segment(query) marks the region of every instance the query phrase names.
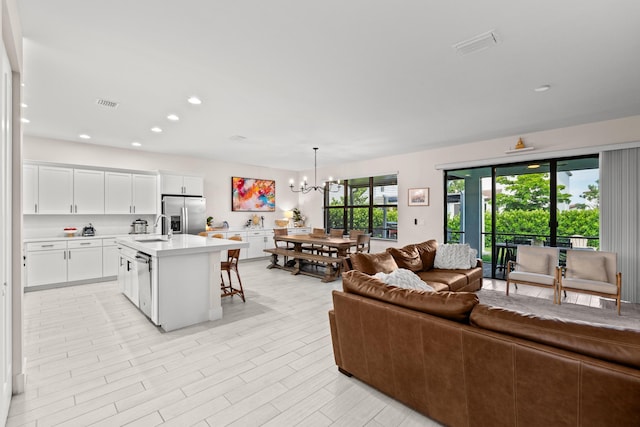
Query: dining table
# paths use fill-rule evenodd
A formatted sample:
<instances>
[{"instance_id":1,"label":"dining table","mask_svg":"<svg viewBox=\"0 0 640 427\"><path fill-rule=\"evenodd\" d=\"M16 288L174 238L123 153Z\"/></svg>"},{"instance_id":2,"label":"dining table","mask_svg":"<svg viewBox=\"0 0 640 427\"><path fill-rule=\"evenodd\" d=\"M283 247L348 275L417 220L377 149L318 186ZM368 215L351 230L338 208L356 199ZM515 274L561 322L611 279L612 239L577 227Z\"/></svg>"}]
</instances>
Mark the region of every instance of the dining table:
<instances>
[{"instance_id":1,"label":"dining table","mask_svg":"<svg viewBox=\"0 0 640 427\"><path fill-rule=\"evenodd\" d=\"M277 247L273 249L265 249L265 252L272 253L272 262L268 268L280 268L289 270L294 274L303 274L321 277L323 282L329 282L337 279L341 269L344 258L348 256L348 252L350 248L357 246L357 239L352 239L347 236L337 237L325 235L303 234L283 235L274 237L275 242L286 242L292 244L291 248ZM278 255L291 259L293 265L283 264L278 264ZM319 266L324 267L324 274L320 274L313 269L304 269L305 265L312 265L315 269ZM323 255L322 249L329 249L328 255ZM331 255L332 251L335 256Z\"/></svg>"}]
</instances>

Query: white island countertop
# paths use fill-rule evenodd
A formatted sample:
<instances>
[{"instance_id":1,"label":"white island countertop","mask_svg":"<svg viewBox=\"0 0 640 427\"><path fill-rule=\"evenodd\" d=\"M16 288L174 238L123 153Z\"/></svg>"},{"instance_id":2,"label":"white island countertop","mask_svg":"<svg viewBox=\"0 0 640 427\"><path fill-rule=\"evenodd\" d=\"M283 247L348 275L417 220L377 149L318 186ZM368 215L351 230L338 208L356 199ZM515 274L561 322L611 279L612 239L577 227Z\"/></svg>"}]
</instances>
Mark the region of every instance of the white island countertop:
<instances>
[{"instance_id":1,"label":"white island countertop","mask_svg":"<svg viewBox=\"0 0 640 427\"><path fill-rule=\"evenodd\" d=\"M141 235L116 238L116 243L126 246L153 256L161 257L224 251L230 249L246 248L249 247L249 242L245 242L233 240L212 238L208 238L201 236L186 234L173 235L170 240L164 240L167 236L153 235Z\"/></svg>"}]
</instances>

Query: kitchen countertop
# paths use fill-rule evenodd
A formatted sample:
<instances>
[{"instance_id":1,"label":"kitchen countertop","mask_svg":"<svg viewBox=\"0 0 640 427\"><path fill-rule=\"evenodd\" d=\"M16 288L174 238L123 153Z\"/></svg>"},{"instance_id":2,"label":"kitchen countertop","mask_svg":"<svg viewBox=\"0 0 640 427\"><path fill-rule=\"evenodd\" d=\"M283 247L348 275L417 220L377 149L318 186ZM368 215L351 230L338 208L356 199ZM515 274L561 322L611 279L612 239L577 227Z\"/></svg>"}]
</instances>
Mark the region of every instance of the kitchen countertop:
<instances>
[{"instance_id":1,"label":"kitchen countertop","mask_svg":"<svg viewBox=\"0 0 640 427\"><path fill-rule=\"evenodd\" d=\"M249 242L245 242L225 239L217 239L207 238L200 236L185 234L173 235L172 240L164 241L137 241L136 238L140 238L142 235L134 235L123 237L118 237L116 243L153 256L162 257L221 251L231 249L245 248L249 247ZM155 237L159 237L159 235L143 235L147 239Z\"/></svg>"}]
</instances>

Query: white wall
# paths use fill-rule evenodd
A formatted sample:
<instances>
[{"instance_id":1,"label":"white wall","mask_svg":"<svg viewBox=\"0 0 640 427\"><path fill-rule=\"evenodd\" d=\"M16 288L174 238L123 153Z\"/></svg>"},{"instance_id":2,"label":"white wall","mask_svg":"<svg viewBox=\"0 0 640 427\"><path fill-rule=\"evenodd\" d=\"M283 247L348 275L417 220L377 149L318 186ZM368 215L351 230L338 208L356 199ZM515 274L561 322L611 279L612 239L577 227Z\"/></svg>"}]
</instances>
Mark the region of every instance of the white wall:
<instances>
[{"instance_id":1,"label":"white wall","mask_svg":"<svg viewBox=\"0 0 640 427\"><path fill-rule=\"evenodd\" d=\"M351 163L337 166L318 169L318 177L332 176L338 178L373 176L397 171L399 191L398 196L398 246L433 238L443 242L444 206L443 172L435 167L441 165L469 162L475 165L503 163L601 152L602 146L629 143L633 145L640 141L640 115L627 118L593 123L589 124L476 142L462 145L432 149L419 152ZM301 196L301 208L314 224L322 224L322 196L318 195ZM421 207L407 207L407 189L415 187L430 187L430 206ZM521 136L526 145L535 149L524 154L506 154L505 151L514 147ZM414 225L414 219L424 220L424 225ZM312 170L300 174L311 174ZM371 247L376 250L380 245ZM388 246L385 242L381 247Z\"/></svg>"},{"instance_id":2,"label":"white wall","mask_svg":"<svg viewBox=\"0 0 640 427\"><path fill-rule=\"evenodd\" d=\"M139 150L115 148L83 143L25 136L23 158L29 160L140 170L163 170L180 172L190 175L199 175L204 177L205 196L207 200L207 214L214 217L215 224L227 220L231 226L242 226L254 213L231 211L231 176L271 179L276 180L276 211L255 213L265 218L265 227L273 227L275 219L284 218L283 211L291 209L297 205L298 196L288 189L289 178L297 178L297 173L291 171L247 165L236 161L218 161L182 156L177 156L147 152ZM42 220L25 215L25 232L33 238L32 227L45 227ZM99 224L103 224L103 228L110 229L118 228L118 224L113 223L114 219L97 216L95 226L102 235ZM128 226L132 219L124 215L121 226ZM55 221L57 227L61 221Z\"/></svg>"}]
</instances>

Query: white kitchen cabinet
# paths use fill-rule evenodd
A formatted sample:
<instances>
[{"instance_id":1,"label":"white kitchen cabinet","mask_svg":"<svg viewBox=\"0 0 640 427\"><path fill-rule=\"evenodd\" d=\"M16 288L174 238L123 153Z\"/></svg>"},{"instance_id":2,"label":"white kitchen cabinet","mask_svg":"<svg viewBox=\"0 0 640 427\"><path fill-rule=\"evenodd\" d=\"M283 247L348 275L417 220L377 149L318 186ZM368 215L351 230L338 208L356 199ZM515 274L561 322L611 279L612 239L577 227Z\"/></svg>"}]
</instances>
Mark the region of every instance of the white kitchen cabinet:
<instances>
[{"instance_id":1,"label":"white kitchen cabinet","mask_svg":"<svg viewBox=\"0 0 640 427\"><path fill-rule=\"evenodd\" d=\"M38 165L24 164L23 169L23 214L34 214L38 213Z\"/></svg>"},{"instance_id":2,"label":"white kitchen cabinet","mask_svg":"<svg viewBox=\"0 0 640 427\"><path fill-rule=\"evenodd\" d=\"M38 214L68 214L73 213L73 169L67 168L40 165L38 172Z\"/></svg>"},{"instance_id":3,"label":"white kitchen cabinet","mask_svg":"<svg viewBox=\"0 0 640 427\"><path fill-rule=\"evenodd\" d=\"M73 187L74 209L74 214L104 214L105 210L104 205L105 201L104 194L104 182L105 176L104 171L96 170L73 169Z\"/></svg>"},{"instance_id":4,"label":"white kitchen cabinet","mask_svg":"<svg viewBox=\"0 0 640 427\"><path fill-rule=\"evenodd\" d=\"M79 239L70 241L66 240L26 243L25 248L26 260L26 282L25 287L29 287L52 284L99 279L103 278L103 256L102 239Z\"/></svg>"},{"instance_id":5,"label":"white kitchen cabinet","mask_svg":"<svg viewBox=\"0 0 640 427\"><path fill-rule=\"evenodd\" d=\"M202 177L178 175L174 174L161 174L161 193L164 195L179 195L202 196L204 195L204 181Z\"/></svg>"},{"instance_id":6,"label":"white kitchen cabinet","mask_svg":"<svg viewBox=\"0 0 640 427\"><path fill-rule=\"evenodd\" d=\"M254 258L258 258L268 256L263 250L273 246L273 230L248 230L247 233L247 241L251 244L247 250L247 258L251 259Z\"/></svg>"},{"instance_id":7,"label":"white kitchen cabinet","mask_svg":"<svg viewBox=\"0 0 640 427\"><path fill-rule=\"evenodd\" d=\"M102 244L103 248L102 253L102 277L108 277L117 276L118 274L119 261L118 248L115 242L115 238L110 238L108 239L102 239Z\"/></svg>"},{"instance_id":8,"label":"white kitchen cabinet","mask_svg":"<svg viewBox=\"0 0 640 427\"><path fill-rule=\"evenodd\" d=\"M98 278L102 276L102 242L99 238L95 240L79 241L68 242L67 263L67 281L71 282L74 281L85 280Z\"/></svg>"},{"instance_id":9,"label":"white kitchen cabinet","mask_svg":"<svg viewBox=\"0 0 640 427\"><path fill-rule=\"evenodd\" d=\"M105 214L128 214L132 213L132 175L128 173L112 172L105 172Z\"/></svg>"},{"instance_id":10,"label":"white kitchen cabinet","mask_svg":"<svg viewBox=\"0 0 640 427\"><path fill-rule=\"evenodd\" d=\"M138 214L156 214L157 212L158 199L157 190L157 177L153 175L132 174L132 199L133 213Z\"/></svg>"},{"instance_id":11,"label":"white kitchen cabinet","mask_svg":"<svg viewBox=\"0 0 640 427\"><path fill-rule=\"evenodd\" d=\"M30 243L26 245L26 277L27 275L26 287L55 283L67 282L67 250L66 241L56 242Z\"/></svg>"},{"instance_id":12,"label":"white kitchen cabinet","mask_svg":"<svg viewBox=\"0 0 640 427\"><path fill-rule=\"evenodd\" d=\"M155 214L157 210L157 179L155 175L132 174L117 172L105 172L105 214Z\"/></svg>"},{"instance_id":13,"label":"white kitchen cabinet","mask_svg":"<svg viewBox=\"0 0 640 427\"><path fill-rule=\"evenodd\" d=\"M79 169L45 165L24 164L23 169L23 213L28 214L104 214L104 172L99 170Z\"/></svg>"}]
</instances>

